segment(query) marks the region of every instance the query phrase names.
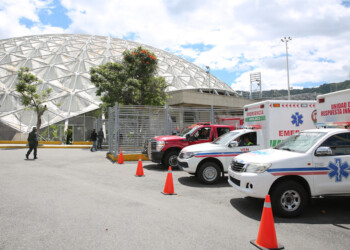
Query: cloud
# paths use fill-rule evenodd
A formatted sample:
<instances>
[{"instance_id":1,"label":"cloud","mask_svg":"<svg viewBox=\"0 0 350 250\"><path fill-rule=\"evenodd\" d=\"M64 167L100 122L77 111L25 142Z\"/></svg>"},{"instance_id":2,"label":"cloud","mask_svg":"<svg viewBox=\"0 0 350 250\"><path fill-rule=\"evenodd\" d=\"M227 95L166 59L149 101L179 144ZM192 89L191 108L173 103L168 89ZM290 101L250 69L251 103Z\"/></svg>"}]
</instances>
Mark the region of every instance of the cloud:
<instances>
[{"instance_id":1,"label":"cloud","mask_svg":"<svg viewBox=\"0 0 350 250\"><path fill-rule=\"evenodd\" d=\"M41 23L39 14L41 10L55 11L52 7L53 1L37 0L3 0L0 4L0 38L46 33L78 33L99 35L130 39L159 48L164 49L189 60L202 67L209 65L212 71L221 72L232 73L232 82L226 82L235 89L249 90L249 73L262 72L263 89L286 88L286 76L285 45L279 40L285 36L290 36L294 39L289 43L290 75L290 82L292 86L298 87L313 83L333 82L346 80L349 76L350 30L350 14L349 1L333 0L328 1L318 0L276 0L272 1L252 0L220 0L216 1L204 0L187 1L183 0L120 0L116 1L104 0L97 1L89 0L61 0L61 4L65 9L64 14L72 21L67 26L55 27ZM32 27L27 27L19 22L25 18L35 23Z\"/></svg>"},{"instance_id":2,"label":"cloud","mask_svg":"<svg viewBox=\"0 0 350 250\"><path fill-rule=\"evenodd\" d=\"M2 39L14 37L30 35L48 33L53 33L64 32L63 28L56 27L52 27L49 25L43 25L40 21L39 12L44 9L48 9L52 1L50 0L18 0L14 1L10 0L2 0L0 3L0 38ZM32 23L26 27L26 23Z\"/></svg>"}]
</instances>

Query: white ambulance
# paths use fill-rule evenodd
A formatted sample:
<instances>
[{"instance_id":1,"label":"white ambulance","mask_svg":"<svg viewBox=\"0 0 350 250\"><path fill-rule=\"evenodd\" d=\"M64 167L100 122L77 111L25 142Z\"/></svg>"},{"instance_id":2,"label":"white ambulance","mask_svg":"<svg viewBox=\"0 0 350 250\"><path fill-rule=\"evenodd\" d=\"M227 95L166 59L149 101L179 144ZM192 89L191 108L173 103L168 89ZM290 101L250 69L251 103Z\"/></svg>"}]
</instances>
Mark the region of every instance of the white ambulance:
<instances>
[{"instance_id":1,"label":"white ambulance","mask_svg":"<svg viewBox=\"0 0 350 250\"><path fill-rule=\"evenodd\" d=\"M292 217L300 215L311 197L334 195L350 195L350 179L349 175L350 167L350 89L318 96L317 111L317 121L323 128L302 131L291 136L272 149L261 150L237 156L231 163L228 172L229 176L228 183L247 196L259 198L265 198L266 194L270 194L273 211L284 217Z\"/></svg>"},{"instance_id":2,"label":"white ambulance","mask_svg":"<svg viewBox=\"0 0 350 250\"><path fill-rule=\"evenodd\" d=\"M219 180L220 176L227 172L230 162L234 156L244 153L276 146L281 141L291 135L305 129L315 128L314 121L316 121L316 101L304 101L269 100L244 106L244 122L246 129L235 130L227 133L210 143L199 144L186 147L180 152L178 159L178 166L183 170L195 175L203 184L214 184Z\"/></svg>"}]
</instances>

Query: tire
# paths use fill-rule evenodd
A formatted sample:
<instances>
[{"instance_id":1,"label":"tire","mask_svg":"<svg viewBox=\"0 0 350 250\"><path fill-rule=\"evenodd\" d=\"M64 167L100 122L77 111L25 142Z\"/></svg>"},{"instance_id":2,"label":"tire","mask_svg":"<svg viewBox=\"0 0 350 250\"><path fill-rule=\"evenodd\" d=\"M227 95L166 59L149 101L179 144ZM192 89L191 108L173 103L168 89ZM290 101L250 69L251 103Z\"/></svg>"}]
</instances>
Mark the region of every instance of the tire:
<instances>
[{"instance_id":1,"label":"tire","mask_svg":"<svg viewBox=\"0 0 350 250\"><path fill-rule=\"evenodd\" d=\"M293 181L287 181L279 184L272 190L271 195L272 208L274 212L282 217L290 218L299 216L305 208L308 202L308 197L307 193L305 189L302 185L297 182Z\"/></svg>"},{"instance_id":2,"label":"tire","mask_svg":"<svg viewBox=\"0 0 350 250\"><path fill-rule=\"evenodd\" d=\"M217 163L216 163L212 161L208 161L210 162L205 162L205 163L201 165L197 171L196 175L200 182L204 184L216 184L219 180L221 176L221 170Z\"/></svg>"},{"instance_id":3,"label":"tire","mask_svg":"<svg viewBox=\"0 0 350 250\"><path fill-rule=\"evenodd\" d=\"M178 166L177 158L179 154L179 151L177 150L171 150L165 154L164 161L164 165L167 169L170 165L173 168L177 168Z\"/></svg>"}]
</instances>

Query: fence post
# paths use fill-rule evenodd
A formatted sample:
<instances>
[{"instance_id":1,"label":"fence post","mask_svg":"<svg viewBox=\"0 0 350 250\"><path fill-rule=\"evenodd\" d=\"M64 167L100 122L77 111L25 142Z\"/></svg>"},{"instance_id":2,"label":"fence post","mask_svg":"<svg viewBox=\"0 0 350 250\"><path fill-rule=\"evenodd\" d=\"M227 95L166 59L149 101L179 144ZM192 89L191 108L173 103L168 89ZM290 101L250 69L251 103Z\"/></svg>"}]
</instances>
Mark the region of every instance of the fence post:
<instances>
[{"instance_id":1,"label":"fence post","mask_svg":"<svg viewBox=\"0 0 350 250\"><path fill-rule=\"evenodd\" d=\"M117 101L115 104L115 118L114 116L115 121L114 128L115 136L114 140L115 140L114 156L117 157L117 155L119 152L119 105Z\"/></svg>"},{"instance_id":2,"label":"fence post","mask_svg":"<svg viewBox=\"0 0 350 250\"><path fill-rule=\"evenodd\" d=\"M83 121L83 125L84 123L83 130L83 140L86 141L86 119L85 114L84 112Z\"/></svg>"},{"instance_id":3,"label":"fence post","mask_svg":"<svg viewBox=\"0 0 350 250\"><path fill-rule=\"evenodd\" d=\"M169 115L168 104L166 104L165 107L165 132L164 130L165 134L165 135L169 135L170 134L169 129Z\"/></svg>"},{"instance_id":4,"label":"fence post","mask_svg":"<svg viewBox=\"0 0 350 250\"><path fill-rule=\"evenodd\" d=\"M112 138L113 134L112 127L112 121L113 117L112 112L112 108L110 107L108 107L108 150L110 154L112 151Z\"/></svg>"},{"instance_id":5,"label":"fence post","mask_svg":"<svg viewBox=\"0 0 350 250\"><path fill-rule=\"evenodd\" d=\"M210 123L213 124L214 122L214 112L213 105L211 105L210 112Z\"/></svg>"}]
</instances>

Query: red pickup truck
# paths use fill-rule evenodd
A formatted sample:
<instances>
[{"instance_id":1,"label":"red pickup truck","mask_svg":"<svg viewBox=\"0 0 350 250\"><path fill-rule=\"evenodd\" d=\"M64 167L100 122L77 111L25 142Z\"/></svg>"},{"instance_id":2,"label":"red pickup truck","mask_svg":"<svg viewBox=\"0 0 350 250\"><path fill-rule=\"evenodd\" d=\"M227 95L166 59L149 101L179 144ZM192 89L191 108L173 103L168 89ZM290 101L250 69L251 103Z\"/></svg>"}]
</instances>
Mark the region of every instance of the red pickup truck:
<instances>
[{"instance_id":1,"label":"red pickup truck","mask_svg":"<svg viewBox=\"0 0 350 250\"><path fill-rule=\"evenodd\" d=\"M234 130L234 126L224 125L216 125L207 123L209 124L203 124L192 126L182 131L180 135L174 135L158 136L148 140L145 144L145 147L141 154L145 154L152 162L161 163L166 166L176 167L178 163L177 162L177 158L181 150L182 149L187 146L202 143L210 142L214 140L218 137L232 130Z\"/></svg>"}]
</instances>

